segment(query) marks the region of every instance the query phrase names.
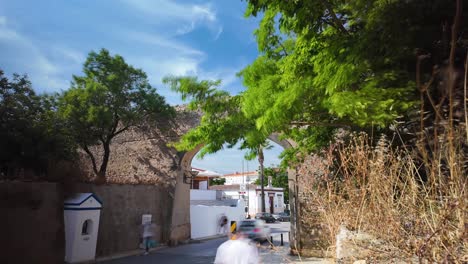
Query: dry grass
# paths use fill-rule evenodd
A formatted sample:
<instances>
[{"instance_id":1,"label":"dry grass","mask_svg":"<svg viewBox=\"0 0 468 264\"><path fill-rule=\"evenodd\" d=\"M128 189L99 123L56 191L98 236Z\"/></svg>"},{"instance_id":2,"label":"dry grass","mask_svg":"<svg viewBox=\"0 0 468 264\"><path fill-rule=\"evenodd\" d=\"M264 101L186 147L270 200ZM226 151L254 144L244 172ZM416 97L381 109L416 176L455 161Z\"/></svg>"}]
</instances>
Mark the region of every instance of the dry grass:
<instances>
[{"instance_id":1,"label":"dry grass","mask_svg":"<svg viewBox=\"0 0 468 264\"><path fill-rule=\"evenodd\" d=\"M460 263L467 260L467 235L466 224L467 214L466 169L467 157L459 144L450 146L448 142L463 142L464 138L453 140L441 137L437 149L428 151L426 142L421 140L418 149L392 148L392 141L383 136L375 146L371 146L369 138L366 134L355 134L347 144L339 143L332 146L324 155L325 159L315 159L314 164L316 173L302 178L303 191L308 197L310 208L302 211L312 212L312 206L317 206L322 209L320 215L322 221L326 222L330 232L329 241L333 244L340 225L345 224L349 229L362 231L372 234L398 248L409 257L416 256L421 260L440 263ZM452 134L463 135L461 129ZM309 217L305 212L304 217Z\"/></svg>"}]
</instances>

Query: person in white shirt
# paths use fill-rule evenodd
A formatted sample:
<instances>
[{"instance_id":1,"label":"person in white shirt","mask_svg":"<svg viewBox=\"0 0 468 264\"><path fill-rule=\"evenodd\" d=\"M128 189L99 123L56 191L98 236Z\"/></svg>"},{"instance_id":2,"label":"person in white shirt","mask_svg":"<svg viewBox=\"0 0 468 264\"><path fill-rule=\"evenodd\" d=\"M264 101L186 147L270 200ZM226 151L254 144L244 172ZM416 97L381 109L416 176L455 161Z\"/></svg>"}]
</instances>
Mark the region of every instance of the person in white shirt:
<instances>
[{"instance_id":1,"label":"person in white shirt","mask_svg":"<svg viewBox=\"0 0 468 264\"><path fill-rule=\"evenodd\" d=\"M237 233L237 240L229 240L225 242L218 247L215 259L214 264L258 264L259 262L258 250L255 244L254 244L241 233Z\"/></svg>"},{"instance_id":2,"label":"person in white shirt","mask_svg":"<svg viewBox=\"0 0 468 264\"><path fill-rule=\"evenodd\" d=\"M218 224L218 228L217 233L220 234L227 234L228 232L228 219L226 215L224 214L223 214L219 217Z\"/></svg>"},{"instance_id":3,"label":"person in white shirt","mask_svg":"<svg viewBox=\"0 0 468 264\"><path fill-rule=\"evenodd\" d=\"M145 255L148 254L150 246L151 239L154 237L155 224L151 222L145 222L147 223L143 224L143 228L142 233L143 243L145 247Z\"/></svg>"}]
</instances>

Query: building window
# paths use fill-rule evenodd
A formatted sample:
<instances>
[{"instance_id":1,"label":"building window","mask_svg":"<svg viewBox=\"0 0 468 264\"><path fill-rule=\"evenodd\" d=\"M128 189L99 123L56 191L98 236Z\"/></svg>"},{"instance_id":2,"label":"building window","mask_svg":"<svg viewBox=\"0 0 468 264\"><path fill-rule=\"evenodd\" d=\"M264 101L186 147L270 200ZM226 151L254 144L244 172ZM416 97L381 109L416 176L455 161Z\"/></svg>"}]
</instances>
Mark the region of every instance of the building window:
<instances>
[{"instance_id":1,"label":"building window","mask_svg":"<svg viewBox=\"0 0 468 264\"><path fill-rule=\"evenodd\" d=\"M93 225L93 224L92 220L88 219L86 220L85 220L82 226L82 235L90 235L92 231Z\"/></svg>"}]
</instances>

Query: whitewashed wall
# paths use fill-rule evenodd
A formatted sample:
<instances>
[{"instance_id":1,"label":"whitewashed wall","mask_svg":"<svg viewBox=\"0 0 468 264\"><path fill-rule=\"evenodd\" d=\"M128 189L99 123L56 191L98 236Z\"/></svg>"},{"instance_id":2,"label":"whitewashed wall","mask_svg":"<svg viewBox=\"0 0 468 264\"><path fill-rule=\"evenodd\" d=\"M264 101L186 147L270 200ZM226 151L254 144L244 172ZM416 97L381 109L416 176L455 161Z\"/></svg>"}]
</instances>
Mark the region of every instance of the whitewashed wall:
<instances>
[{"instance_id":1,"label":"whitewashed wall","mask_svg":"<svg viewBox=\"0 0 468 264\"><path fill-rule=\"evenodd\" d=\"M213 236L217 235L218 227L218 222L220 217L223 213L227 216L229 225L231 221L240 221L245 219L245 214L244 209L245 205L243 201L239 201L237 207L221 206L214 206L192 205L190 206L191 228L191 238L195 239Z\"/></svg>"},{"instance_id":2,"label":"whitewashed wall","mask_svg":"<svg viewBox=\"0 0 468 264\"><path fill-rule=\"evenodd\" d=\"M216 190L207 190L191 189L190 192L190 200L216 200Z\"/></svg>"}]
</instances>

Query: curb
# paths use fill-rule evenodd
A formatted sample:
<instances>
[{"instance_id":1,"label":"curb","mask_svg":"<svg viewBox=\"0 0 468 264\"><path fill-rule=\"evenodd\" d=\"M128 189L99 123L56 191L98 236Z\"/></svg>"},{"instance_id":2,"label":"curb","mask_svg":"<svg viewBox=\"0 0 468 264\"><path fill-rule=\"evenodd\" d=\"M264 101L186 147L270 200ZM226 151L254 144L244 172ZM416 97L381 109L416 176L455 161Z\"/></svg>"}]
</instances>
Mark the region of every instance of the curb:
<instances>
[{"instance_id":1,"label":"curb","mask_svg":"<svg viewBox=\"0 0 468 264\"><path fill-rule=\"evenodd\" d=\"M223 238L228 238L228 236L224 234L222 235L217 235L206 237L195 239L190 239L188 243L190 244L201 243L205 241L216 239Z\"/></svg>"},{"instance_id":2,"label":"curb","mask_svg":"<svg viewBox=\"0 0 468 264\"><path fill-rule=\"evenodd\" d=\"M108 261L121 258L132 256L143 255L144 251L143 249L137 249L135 250L127 251L108 256L99 257L94 260L95 261L89 262L83 262L86 263L96 263L101 262ZM149 249L149 252L150 254L155 251L161 250L162 249L167 248L169 247L163 244L159 246L154 248Z\"/></svg>"}]
</instances>

